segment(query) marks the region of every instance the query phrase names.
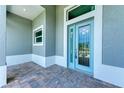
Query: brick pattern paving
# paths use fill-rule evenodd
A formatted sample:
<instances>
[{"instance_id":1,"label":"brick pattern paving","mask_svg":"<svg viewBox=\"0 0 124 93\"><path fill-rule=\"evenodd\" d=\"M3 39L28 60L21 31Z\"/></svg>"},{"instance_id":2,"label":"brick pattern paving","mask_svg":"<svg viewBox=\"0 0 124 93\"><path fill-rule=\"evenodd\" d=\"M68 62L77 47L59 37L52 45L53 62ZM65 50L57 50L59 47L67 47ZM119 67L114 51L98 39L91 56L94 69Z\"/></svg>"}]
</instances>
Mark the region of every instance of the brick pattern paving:
<instances>
[{"instance_id":1,"label":"brick pattern paving","mask_svg":"<svg viewBox=\"0 0 124 93\"><path fill-rule=\"evenodd\" d=\"M87 74L82 73L69 69L56 65L51 66L47 68L44 68L32 62L27 62L29 63L26 63L18 65L8 67L8 84L2 87L5 88L117 88L117 86L112 85L108 83L98 80L92 77L87 75Z\"/></svg>"}]
</instances>

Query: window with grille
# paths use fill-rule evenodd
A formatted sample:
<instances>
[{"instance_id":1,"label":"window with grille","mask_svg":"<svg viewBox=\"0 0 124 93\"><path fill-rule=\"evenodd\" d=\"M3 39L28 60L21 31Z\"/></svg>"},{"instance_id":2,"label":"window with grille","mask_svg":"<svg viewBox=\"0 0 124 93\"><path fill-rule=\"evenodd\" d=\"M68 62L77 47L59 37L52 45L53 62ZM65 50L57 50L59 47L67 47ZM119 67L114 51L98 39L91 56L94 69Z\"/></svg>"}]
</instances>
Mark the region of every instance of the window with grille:
<instances>
[{"instance_id":1,"label":"window with grille","mask_svg":"<svg viewBox=\"0 0 124 93\"><path fill-rule=\"evenodd\" d=\"M41 26L39 27L34 30L33 31L33 45L43 45L43 26Z\"/></svg>"}]
</instances>

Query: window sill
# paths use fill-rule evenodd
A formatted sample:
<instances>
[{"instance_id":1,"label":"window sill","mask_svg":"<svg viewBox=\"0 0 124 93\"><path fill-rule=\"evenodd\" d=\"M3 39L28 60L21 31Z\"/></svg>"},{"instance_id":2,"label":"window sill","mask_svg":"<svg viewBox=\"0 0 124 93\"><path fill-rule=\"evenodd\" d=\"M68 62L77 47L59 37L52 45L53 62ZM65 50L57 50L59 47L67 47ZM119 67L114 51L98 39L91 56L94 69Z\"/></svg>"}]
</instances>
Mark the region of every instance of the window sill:
<instances>
[{"instance_id":1,"label":"window sill","mask_svg":"<svg viewBox=\"0 0 124 93\"><path fill-rule=\"evenodd\" d=\"M33 46L43 46L43 44L33 44Z\"/></svg>"}]
</instances>

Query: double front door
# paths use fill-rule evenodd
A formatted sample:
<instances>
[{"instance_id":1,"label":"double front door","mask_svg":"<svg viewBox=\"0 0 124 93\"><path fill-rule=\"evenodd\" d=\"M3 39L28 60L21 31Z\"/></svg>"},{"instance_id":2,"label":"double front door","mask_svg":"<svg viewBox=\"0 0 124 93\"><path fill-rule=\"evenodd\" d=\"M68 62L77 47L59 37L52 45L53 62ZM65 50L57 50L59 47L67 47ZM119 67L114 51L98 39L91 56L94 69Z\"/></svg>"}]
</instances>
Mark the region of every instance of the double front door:
<instances>
[{"instance_id":1,"label":"double front door","mask_svg":"<svg viewBox=\"0 0 124 93\"><path fill-rule=\"evenodd\" d=\"M89 20L85 20L74 24L68 26L68 66L69 68L84 72L88 73L89 74L93 74L93 33L94 25L93 27L94 22L93 24L93 19L87 19Z\"/></svg>"}]
</instances>

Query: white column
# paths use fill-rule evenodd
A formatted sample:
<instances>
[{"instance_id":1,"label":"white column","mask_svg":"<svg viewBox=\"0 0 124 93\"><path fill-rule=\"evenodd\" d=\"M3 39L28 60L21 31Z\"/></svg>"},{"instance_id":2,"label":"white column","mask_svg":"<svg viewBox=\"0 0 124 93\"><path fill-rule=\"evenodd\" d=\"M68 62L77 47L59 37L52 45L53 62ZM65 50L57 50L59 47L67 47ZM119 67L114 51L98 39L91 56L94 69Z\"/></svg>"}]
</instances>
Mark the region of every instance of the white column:
<instances>
[{"instance_id":1,"label":"white column","mask_svg":"<svg viewBox=\"0 0 124 93\"><path fill-rule=\"evenodd\" d=\"M0 87L6 84L7 76L6 77L7 72L6 65L6 52L5 54L6 46L6 6L2 5L0 5Z\"/></svg>"}]
</instances>

